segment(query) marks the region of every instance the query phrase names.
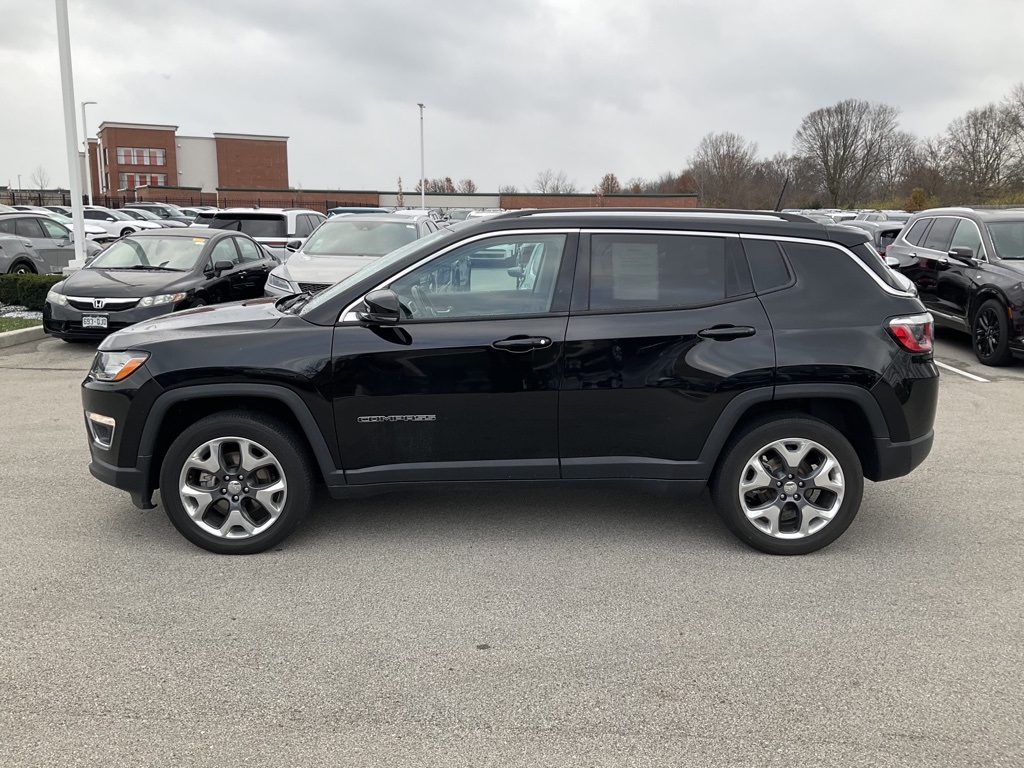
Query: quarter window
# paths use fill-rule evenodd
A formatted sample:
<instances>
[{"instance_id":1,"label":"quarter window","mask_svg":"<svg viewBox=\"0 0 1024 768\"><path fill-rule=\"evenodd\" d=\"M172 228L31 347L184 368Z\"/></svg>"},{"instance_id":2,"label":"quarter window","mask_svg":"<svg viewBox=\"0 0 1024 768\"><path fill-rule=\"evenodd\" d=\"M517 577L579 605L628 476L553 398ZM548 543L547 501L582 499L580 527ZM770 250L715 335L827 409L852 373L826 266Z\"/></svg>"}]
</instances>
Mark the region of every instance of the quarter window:
<instances>
[{"instance_id":1,"label":"quarter window","mask_svg":"<svg viewBox=\"0 0 1024 768\"><path fill-rule=\"evenodd\" d=\"M663 309L702 305L722 301L726 297L725 238L681 235L643 234L594 234L591 238L591 261L590 310L605 310Z\"/></svg>"},{"instance_id":2,"label":"quarter window","mask_svg":"<svg viewBox=\"0 0 1024 768\"><path fill-rule=\"evenodd\" d=\"M917 221L909 230L905 237L906 241L914 245L920 245L928 226L934 220L930 218L925 218Z\"/></svg>"},{"instance_id":3,"label":"quarter window","mask_svg":"<svg viewBox=\"0 0 1024 768\"><path fill-rule=\"evenodd\" d=\"M782 253L777 242L767 240L749 239L744 239L743 246L746 253L756 292L763 293L786 285L792 280Z\"/></svg>"},{"instance_id":4,"label":"quarter window","mask_svg":"<svg viewBox=\"0 0 1024 768\"><path fill-rule=\"evenodd\" d=\"M399 296L409 319L440 319L537 314L550 312L556 283L565 248L566 236L561 233L505 236L476 241L445 254L393 282L390 286Z\"/></svg>"}]
</instances>

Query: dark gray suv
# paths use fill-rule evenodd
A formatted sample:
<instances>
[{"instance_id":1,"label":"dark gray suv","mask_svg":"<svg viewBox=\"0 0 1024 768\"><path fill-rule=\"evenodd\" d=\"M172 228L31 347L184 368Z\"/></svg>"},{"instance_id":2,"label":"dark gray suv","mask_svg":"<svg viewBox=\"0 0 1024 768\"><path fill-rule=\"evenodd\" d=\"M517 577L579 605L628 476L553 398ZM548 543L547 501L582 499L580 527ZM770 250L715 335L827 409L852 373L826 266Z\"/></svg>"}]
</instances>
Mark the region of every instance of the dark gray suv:
<instances>
[{"instance_id":1,"label":"dark gray suv","mask_svg":"<svg viewBox=\"0 0 1024 768\"><path fill-rule=\"evenodd\" d=\"M975 210L968 208L942 208L918 212L907 224L899 236L886 251L900 263L897 269L915 282L921 300L934 317L937 324L970 333L977 358L984 364L995 366L1008 364L1015 356L1024 357L1024 210Z\"/></svg>"}]
</instances>

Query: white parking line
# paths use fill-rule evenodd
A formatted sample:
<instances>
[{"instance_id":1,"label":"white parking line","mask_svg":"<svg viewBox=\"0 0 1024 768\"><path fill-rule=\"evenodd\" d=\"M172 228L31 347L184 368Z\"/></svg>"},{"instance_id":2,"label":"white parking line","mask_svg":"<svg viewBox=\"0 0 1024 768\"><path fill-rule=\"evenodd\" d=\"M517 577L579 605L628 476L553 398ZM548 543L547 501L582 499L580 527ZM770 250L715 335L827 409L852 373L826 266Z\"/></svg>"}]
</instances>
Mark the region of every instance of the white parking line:
<instances>
[{"instance_id":1,"label":"white parking line","mask_svg":"<svg viewBox=\"0 0 1024 768\"><path fill-rule=\"evenodd\" d=\"M976 381L984 383L989 383L989 380L965 371L959 369L952 366L936 360L935 362L937 366Z\"/></svg>"}]
</instances>

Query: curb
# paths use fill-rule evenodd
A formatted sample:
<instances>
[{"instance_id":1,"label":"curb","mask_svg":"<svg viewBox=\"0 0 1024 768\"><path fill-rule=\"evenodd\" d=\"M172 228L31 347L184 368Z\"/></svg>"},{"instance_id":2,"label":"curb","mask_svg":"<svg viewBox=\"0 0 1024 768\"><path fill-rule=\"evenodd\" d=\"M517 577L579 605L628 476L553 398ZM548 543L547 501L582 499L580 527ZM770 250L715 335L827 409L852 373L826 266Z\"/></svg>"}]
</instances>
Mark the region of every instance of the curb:
<instances>
[{"instance_id":1,"label":"curb","mask_svg":"<svg viewBox=\"0 0 1024 768\"><path fill-rule=\"evenodd\" d=\"M43 326L41 325L0 333L0 349L2 349L25 343L41 340L45 337Z\"/></svg>"}]
</instances>

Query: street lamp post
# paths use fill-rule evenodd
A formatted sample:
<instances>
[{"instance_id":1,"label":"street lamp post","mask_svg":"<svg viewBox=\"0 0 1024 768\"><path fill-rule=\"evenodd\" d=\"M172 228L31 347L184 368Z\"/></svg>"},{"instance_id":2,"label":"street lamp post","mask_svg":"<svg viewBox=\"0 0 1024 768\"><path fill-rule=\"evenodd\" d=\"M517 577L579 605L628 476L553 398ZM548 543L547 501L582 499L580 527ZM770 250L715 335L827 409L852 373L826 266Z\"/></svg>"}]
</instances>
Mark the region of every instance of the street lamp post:
<instances>
[{"instance_id":1,"label":"street lamp post","mask_svg":"<svg viewBox=\"0 0 1024 768\"><path fill-rule=\"evenodd\" d=\"M70 183L75 257L65 269L67 274L85 266L85 239L82 196L82 185L80 168L78 162L76 118L74 114L74 91L67 0L55 0L56 9L58 46L62 91L63 110L65 122L65 137Z\"/></svg>"},{"instance_id":2,"label":"street lamp post","mask_svg":"<svg viewBox=\"0 0 1024 768\"><path fill-rule=\"evenodd\" d=\"M420 114L420 138L421 160L421 208L425 210L425 175L424 152L424 115L423 111L425 105L422 103L418 103Z\"/></svg>"},{"instance_id":3,"label":"street lamp post","mask_svg":"<svg viewBox=\"0 0 1024 768\"><path fill-rule=\"evenodd\" d=\"M82 128L84 140L85 160L85 185L87 193L89 206L93 206L93 196L91 176L89 149L88 130L86 120L86 105L96 105L98 102L90 101L81 102L82 124Z\"/></svg>"}]
</instances>

